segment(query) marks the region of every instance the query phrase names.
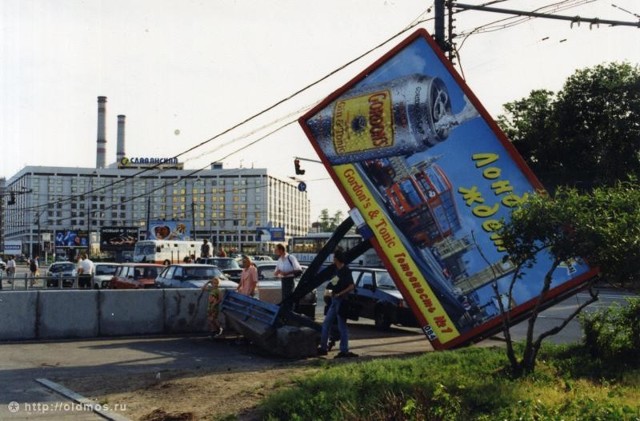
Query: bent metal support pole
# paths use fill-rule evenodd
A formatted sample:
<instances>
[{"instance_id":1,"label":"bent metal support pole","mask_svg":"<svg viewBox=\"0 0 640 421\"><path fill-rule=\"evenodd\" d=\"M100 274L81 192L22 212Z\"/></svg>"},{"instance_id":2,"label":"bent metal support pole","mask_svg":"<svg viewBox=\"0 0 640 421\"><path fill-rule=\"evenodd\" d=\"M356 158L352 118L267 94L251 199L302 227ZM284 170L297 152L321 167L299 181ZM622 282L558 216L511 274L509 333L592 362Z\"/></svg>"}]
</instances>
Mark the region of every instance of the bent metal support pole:
<instances>
[{"instance_id":1,"label":"bent metal support pole","mask_svg":"<svg viewBox=\"0 0 640 421\"><path fill-rule=\"evenodd\" d=\"M319 331L319 325L306 317L297 315L291 311L293 304L310 292L330 279L335 275L336 271L335 265L323 266L323 264L327 258L335 249L338 245L340 241L348 232L354 224L353 220L350 217L343 221L311 263L307 269L302 275L297 285L292 294L280 303L280 315L284 318L294 318L300 323L313 328ZM345 250L345 263L350 263L372 247L370 240L365 240L349 250Z\"/></svg>"}]
</instances>

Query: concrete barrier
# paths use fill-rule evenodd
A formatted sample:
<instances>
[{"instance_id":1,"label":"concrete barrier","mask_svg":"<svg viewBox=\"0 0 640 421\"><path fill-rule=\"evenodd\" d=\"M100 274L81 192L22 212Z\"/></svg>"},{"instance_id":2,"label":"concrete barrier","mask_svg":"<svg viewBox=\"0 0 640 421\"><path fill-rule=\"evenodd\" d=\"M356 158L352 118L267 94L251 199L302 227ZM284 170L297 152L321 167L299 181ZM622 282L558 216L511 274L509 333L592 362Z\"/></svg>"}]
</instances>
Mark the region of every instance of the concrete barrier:
<instances>
[{"instance_id":1,"label":"concrete barrier","mask_svg":"<svg viewBox=\"0 0 640 421\"><path fill-rule=\"evenodd\" d=\"M172 333L203 333L208 331L207 320L208 293L199 289L98 290L80 290L37 289L24 291L0 291L0 341L42 339L91 338L101 336L115 336ZM260 294L262 300L264 294L265 302L280 302L280 291L263 289ZM270 340L274 341L273 346L276 346L274 335ZM296 332L287 335L300 334Z\"/></svg>"},{"instance_id":2,"label":"concrete barrier","mask_svg":"<svg viewBox=\"0 0 640 421\"><path fill-rule=\"evenodd\" d=\"M159 334L164 332L164 290L99 290L99 336L106 336Z\"/></svg>"},{"instance_id":3,"label":"concrete barrier","mask_svg":"<svg viewBox=\"0 0 640 421\"><path fill-rule=\"evenodd\" d=\"M0 340L28 340L37 338L36 324L37 294L33 292L24 291L17 291L8 293L0 293Z\"/></svg>"},{"instance_id":4,"label":"concrete barrier","mask_svg":"<svg viewBox=\"0 0 640 421\"><path fill-rule=\"evenodd\" d=\"M166 333L203 332L207 331L207 320L208 292L197 288L192 289L164 289L164 328ZM221 290L221 299L223 296L223 290Z\"/></svg>"},{"instance_id":5,"label":"concrete barrier","mask_svg":"<svg viewBox=\"0 0 640 421\"><path fill-rule=\"evenodd\" d=\"M97 337L99 332L98 299L99 290L77 290L71 291L47 290L45 291L34 291L30 293L38 295L37 316L38 338L48 339L57 338L78 338Z\"/></svg>"}]
</instances>

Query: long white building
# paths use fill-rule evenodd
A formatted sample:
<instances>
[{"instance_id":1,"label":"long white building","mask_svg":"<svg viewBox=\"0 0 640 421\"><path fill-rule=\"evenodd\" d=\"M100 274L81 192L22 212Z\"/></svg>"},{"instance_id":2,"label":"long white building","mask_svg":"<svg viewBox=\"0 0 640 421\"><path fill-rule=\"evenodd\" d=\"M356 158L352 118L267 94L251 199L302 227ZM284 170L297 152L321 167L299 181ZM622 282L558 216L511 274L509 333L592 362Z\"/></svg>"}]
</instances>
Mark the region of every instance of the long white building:
<instances>
[{"instance_id":1,"label":"long white building","mask_svg":"<svg viewBox=\"0 0 640 421\"><path fill-rule=\"evenodd\" d=\"M138 226L143 238L148 220L184 221L192 225L192 237L198 239L208 238L216 245L222 245L228 248L240 248L247 253L266 251L257 234L257 227L272 227L283 228L286 237L306 234L310 225L310 203L307 193L299 190L295 182L270 175L266 169L243 168L225 169L219 164L205 170L176 169L175 165L162 168L152 168L148 165L129 166L118 168L79 168L27 166L6 182L5 192L16 192L15 203L4 207L4 240L22 240L24 254L32 254L53 251L48 243L56 230L87 230L95 242L101 227L126 226Z\"/></svg>"}]
</instances>

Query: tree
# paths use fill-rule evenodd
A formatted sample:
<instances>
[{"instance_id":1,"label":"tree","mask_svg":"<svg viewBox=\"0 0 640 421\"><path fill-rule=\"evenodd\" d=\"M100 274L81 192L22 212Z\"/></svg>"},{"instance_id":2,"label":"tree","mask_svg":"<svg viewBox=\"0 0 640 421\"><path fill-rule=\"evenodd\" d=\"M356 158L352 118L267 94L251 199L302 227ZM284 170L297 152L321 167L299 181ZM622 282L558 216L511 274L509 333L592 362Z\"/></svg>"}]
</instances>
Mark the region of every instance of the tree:
<instances>
[{"instance_id":1,"label":"tree","mask_svg":"<svg viewBox=\"0 0 640 421\"><path fill-rule=\"evenodd\" d=\"M507 353L513 372L516 376L533 372L537 355L543 340L561 330L588 305L597 300L597 294L591 289L592 283L588 284L591 298L559 325L541 334L534 339L534 327L539 313L543 308L543 300L551 286L553 273L559 264L585 258L592 265L600 268L601 276L629 279L640 274L640 185L633 183L618 183L615 187L596 188L591 194L580 194L576 189L560 188L554 198L545 194L532 195L517 209L512 212L511 218L499 231L509 258L517 266L510 283L509 300L515 284L521 279L522 273L532 266L544 252L551 256L548 269L541 280L540 296L529 318L526 338L521 358L517 358L509 332L509 314L500 304L503 315L505 336L507 340Z\"/></svg>"},{"instance_id":2,"label":"tree","mask_svg":"<svg viewBox=\"0 0 640 421\"><path fill-rule=\"evenodd\" d=\"M617 180L626 180L628 175L640 176L640 71L638 67L625 63L609 63L577 71L567 79L561 91L557 94L544 90L533 90L528 98L505 104L506 114L498 116L498 123L545 186L551 190L560 185L571 186L586 190L594 186L613 186Z\"/></svg>"},{"instance_id":3,"label":"tree","mask_svg":"<svg viewBox=\"0 0 640 421\"><path fill-rule=\"evenodd\" d=\"M336 211L332 217L329 214L328 209L322 209L319 218L319 227L321 232L331 232L335 230L340 224L344 219L342 211Z\"/></svg>"}]
</instances>

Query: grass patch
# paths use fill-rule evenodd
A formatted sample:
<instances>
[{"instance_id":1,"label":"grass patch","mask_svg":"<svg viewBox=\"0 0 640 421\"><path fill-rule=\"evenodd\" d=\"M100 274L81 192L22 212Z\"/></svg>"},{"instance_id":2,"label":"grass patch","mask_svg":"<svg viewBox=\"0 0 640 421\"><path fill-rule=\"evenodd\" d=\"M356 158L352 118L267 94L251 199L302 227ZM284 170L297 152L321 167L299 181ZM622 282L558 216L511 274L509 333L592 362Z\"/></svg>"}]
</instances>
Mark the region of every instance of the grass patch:
<instances>
[{"instance_id":1,"label":"grass patch","mask_svg":"<svg viewBox=\"0 0 640 421\"><path fill-rule=\"evenodd\" d=\"M272 420L484 420L548 420L640 420L640 369L637 363L595 361L580 347L547 345L542 349L535 374L515 380L509 374L504 348L471 348L452 351L430 353L414 358L365 361L339 364L327 361L315 375L296 379L290 387L266 398L261 407L265 419Z\"/></svg>"}]
</instances>

